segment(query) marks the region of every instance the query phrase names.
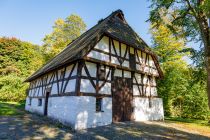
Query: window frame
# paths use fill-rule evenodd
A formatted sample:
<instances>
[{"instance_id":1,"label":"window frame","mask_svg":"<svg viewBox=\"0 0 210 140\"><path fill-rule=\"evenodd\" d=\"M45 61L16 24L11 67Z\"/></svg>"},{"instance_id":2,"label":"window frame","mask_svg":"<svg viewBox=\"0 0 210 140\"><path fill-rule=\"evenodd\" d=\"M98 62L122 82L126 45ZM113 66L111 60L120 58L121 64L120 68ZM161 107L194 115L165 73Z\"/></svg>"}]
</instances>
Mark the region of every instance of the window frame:
<instances>
[{"instance_id":1,"label":"window frame","mask_svg":"<svg viewBox=\"0 0 210 140\"><path fill-rule=\"evenodd\" d=\"M98 112L104 112L103 109L103 98L96 98L95 107L95 111ZM96 106L100 105L99 106L99 107ZM98 103L99 100L99 105Z\"/></svg>"},{"instance_id":2,"label":"window frame","mask_svg":"<svg viewBox=\"0 0 210 140\"><path fill-rule=\"evenodd\" d=\"M101 66L101 64L98 69L98 74L97 75L99 80L105 80L106 78L106 70L105 66Z\"/></svg>"},{"instance_id":3,"label":"window frame","mask_svg":"<svg viewBox=\"0 0 210 140\"><path fill-rule=\"evenodd\" d=\"M42 98L38 98L38 106L42 106Z\"/></svg>"},{"instance_id":4,"label":"window frame","mask_svg":"<svg viewBox=\"0 0 210 140\"><path fill-rule=\"evenodd\" d=\"M31 106L32 100L32 98L29 98L29 102L28 105Z\"/></svg>"},{"instance_id":5,"label":"window frame","mask_svg":"<svg viewBox=\"0 0 210 140\"><path fill-rule=\"evenodd\" d=\"M152 108L152 100L153 99L149 98L149 108Z\"/></svg>"}]
</instances>

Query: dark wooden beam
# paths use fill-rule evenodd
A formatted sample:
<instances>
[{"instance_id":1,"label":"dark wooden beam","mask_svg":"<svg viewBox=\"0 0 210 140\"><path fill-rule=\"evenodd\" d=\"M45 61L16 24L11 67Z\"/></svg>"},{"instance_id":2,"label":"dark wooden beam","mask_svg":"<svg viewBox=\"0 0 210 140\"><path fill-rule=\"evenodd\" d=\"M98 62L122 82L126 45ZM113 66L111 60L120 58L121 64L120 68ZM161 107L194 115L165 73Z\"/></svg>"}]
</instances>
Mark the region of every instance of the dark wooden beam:
<instances>
[{"instance_id":1,"label":"dark wooden beam","mask_svg":"<svg viewBox=\"0 0 210 140\"><path fill-rule=\"evenodd\" d=\"M77 96L80 96L80 89L81 81L82 69L84 66L85 61L82 61L82 60L78 62L77 73L76 84L75 91Z\"/></svg>"},{"instance_id":2,"label":"dark wooden beam","mask_svg":"<svg viewBox=\"0 0 210 140\"><path fill-rule=\"evenodd\" d=\"M137 73L142 74L146 74L146 73L142 71L134 70L130 68L122 66L121 66L107 62L92 58L85 57L84 60L88 61L89 62L96 63L97 64L98 63L108 66L123 70L124 70ZM151 74L147 73L149 74L147 75L153 75Z\"/></svg>"}]
</instances>

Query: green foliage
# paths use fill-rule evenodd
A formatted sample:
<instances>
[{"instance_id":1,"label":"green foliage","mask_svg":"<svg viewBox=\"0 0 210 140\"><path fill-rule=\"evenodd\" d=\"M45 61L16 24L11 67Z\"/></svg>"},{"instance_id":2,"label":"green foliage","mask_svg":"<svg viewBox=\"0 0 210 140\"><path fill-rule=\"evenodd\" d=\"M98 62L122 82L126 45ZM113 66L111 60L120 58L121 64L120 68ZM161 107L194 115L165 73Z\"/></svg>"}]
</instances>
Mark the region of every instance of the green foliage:
<instances>
[{"instance_id":1,"label":"green foliage","mask_svg":"<svg viewBox=\"0 0 210 140\"><path fill-rule=\"evenodd\" d=\"M0 38L0 100L5 101L20 101L25 100L26 95L26 91L29 85L23 81L33 73L44 64L45 60L47 60L51 58L61 51L69 43L78 37L81 33L85 31L86 25L80 17L76 15L69 15L65 20L61 19L56 20L53 28L53 32L50 34L45 36L44 43L43 47L26 42L21 41L15 38L5 38L7 37Z\"/></svg>"},{"instance_id":2,"label":"green foliage","mask_svg":"<svg viewBox=\"0 0 210 140\"><path fill-rule=\"evenodd\" d=\"M202 70L197 70L194 68L190 68L182 69L174 67L169 70L165 71L164 76L165 76L163 80L158 81L158 92L163 99L164 104L165 114L167 116L171 116L187 118L204 119L208 119L210 113L208 110L208 102L206 94L206 80L205 82L206 75L205 71L201 69ZM199 77L198 79L196 78Z\"/></svg>"},{"instance_id":3,"label":"green foliage","mask_svg":"<svg viewBox=\"0 0 210 140\"><path fill-rule=\"evenodd\" d=\"M61 19L57 19L54 24L52 33L49 34L45 36L44 40L43 38L44 44L44 51L46 54L46 60L48 60L57 54L67 46L67 44L68 44L78 37L85 31L86 27L86 25L82 19L82 18L77 15L71 14L73 15L68 16L65 20Z\"/></svg>"},{"instance_id":4,"label":"green foliage","mask_svg":"<svg viewBox=\"0 0 210 140\"><path fill-rule=\"evenodd\" d=\"M7 101L18 101L25 100L26 92L27 87L28 89L28 84L24 83L24 80L36 70L43 64L43 58L40 50L41 50L39 46L26 42L23 42L15 38L8 38L2 37L4 38L0 38L0 100Z\"/></svg>"},{"instance_id":5,"label":"green foliage","mask_svg":"<svg viewBox=\"0 0 210 140\"><path fill-rule=\"evenodd\" d=\"M18 76L11 74L8 75L4 76L3 75L0 79L0 100L3 101L18 101L25 100L26 94L26 89L28 88L28 84L22 82L24 81L26 77L22 78L21 78Z\"/></svg>"},{"instance_id":6,"label":"green foliage","mask_svg":"<svg viewBox=\"0 0 210 140\"><path fill-rule=\"evenodd\" d=\"M183 38L179 38L175 37L172 33L166 26L162 25L161 25L157 28L153 28L157 25L153 25L152 29L151 27L151 32L153 36L153 41L154 47L153 45L154 50L159 57L160 58L159 61L164 69L166 69L170 68L171 65L176 66L181 68L185 68L186 66L186 62L183 60L185 56L187 56L190 54L187 52L182 51L188 48L185 46L186 40Z\"/></svg>"},{"instance_id":7,"label":"green foliage","mask_svg":"<svg viewBox=\"0 0 210 140\"><path fill-rule=\"evenodd\" d=\"M189 118L204 119L208 119L209 115L208 106L208 102L206 94L206 80L207 76L205 70L201 68L197 68L192 66L188 66L185 60L189 55L188 51L184 51L189 48L185 47L186 39L174 36L172 32L163 24L162 25L151 28L151 32L153 36L153 50L159 55L161 67L164 73L164 79L158 81L158 93L163 99L165 115L167 116L171 116Z\"/></svg>"},{"instance_id":8,"label":"green foliage","mask_svg":"<svg viewBox=\"0 0 210 140\"><path fill-rule=\"evenodd\" d=\"M200 50L198 51L190 51L193 52L193 59L195 63L198 67L204 67L204 62L206 67L208 76L206 77L208 82L207 86L208 104L210 109L210 50L210 32L209 28L210 24L209 24L208 20L210 17L210 0L181 0L183 1L177 0L151 0L152 3L150 8L151 8L150 14L149 21L157 27L164 24L173 34L179 37L183 37L189 41L201 42ZM167 17L168 18L170 22L166 22L163 17Z\"/></svg>"},{"instance_id":9,"label":"green foliage","mask_svg":"<svg viewBox=\"0 0 210 140\"><path fill-rule=\"evenodd\" d=\"M209 15L210 8L210 4L209 0L196 1L192 0L185 0L181 1L177 0L151 0L152 3L150 7L151 7L150 16L149 21L153 23L154 24L155 23L159 25L163 24L163 23L167 25L167 26L173 33L174 34L179 35L183 35L189 39L194 40L204 41L204 43L206 39L204 34L202 33L204 28L207 28L205 27L206 25L208 29L208 25L209 24L205 25L207 22L207 18ZM162 17L163 15L169 17L171 22L166 23L163 19ZM176 30L177 28L178 26L180 30ZM170 12L173 11L175 12Z\"/></svg>"}]
</instances>

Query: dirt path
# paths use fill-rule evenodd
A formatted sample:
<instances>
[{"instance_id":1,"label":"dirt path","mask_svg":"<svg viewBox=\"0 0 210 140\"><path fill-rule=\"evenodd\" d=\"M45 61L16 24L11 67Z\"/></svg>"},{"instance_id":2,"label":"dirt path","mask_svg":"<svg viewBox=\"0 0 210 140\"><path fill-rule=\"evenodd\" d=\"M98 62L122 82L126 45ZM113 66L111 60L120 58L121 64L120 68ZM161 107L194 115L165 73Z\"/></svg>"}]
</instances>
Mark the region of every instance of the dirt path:
<instances>
[{"instance_id":1,"label":"dirt path","mask_svg":"<svg viewBox=\"0 0 210 140\"><path fill-rule=\"evenodd\" d=\"M36 115L25 113L24 115L14 116L0 116L0 139L21 139L25 140L30 139L86 139L84 140L93 139L104 139L102 140L111 139L200 139L198 140L206 139L210 139L210 134L205 136L201 135L202 133L181 128L175 124L171 123L157 122L130 122L114 124L101 127L93 128L85 130L75 132L70 129L54 123L50 119Z\"/></svg>"}]
</instances>

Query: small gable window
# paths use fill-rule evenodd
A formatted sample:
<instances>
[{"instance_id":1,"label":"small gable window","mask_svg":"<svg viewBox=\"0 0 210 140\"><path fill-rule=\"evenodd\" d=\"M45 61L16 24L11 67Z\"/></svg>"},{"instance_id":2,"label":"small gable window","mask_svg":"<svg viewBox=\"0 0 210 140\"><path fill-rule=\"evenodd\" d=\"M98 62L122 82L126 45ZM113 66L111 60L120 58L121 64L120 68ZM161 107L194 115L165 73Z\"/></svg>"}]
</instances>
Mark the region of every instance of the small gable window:
<instances>
[{"instance_id":1,"label":"small gable window","mask_svg":"<svg viewBox=\"0 0 210 140\"><path fill-rule=\"evenodd\" d=\"M96 98L96 112L103 112L102 109L102 98Z\"/></svg>"},{"instance_id":2,"label":"small gable window","mask_svg":"<svg viewBox=\"0 0 210 140\"><path fill-rule=\"evenodd\" d=\"M149 108L152 108L152 102L150 97L149 100Z\"/></svg>"},{"instance_id":3,"label":"small gable window","mask_svg":"<svg viewBox=\"0 0 210 140\"><path fill-rule=\"evenodd\" d=\"M42 99L40 97L38 100L38 106L42 106Z\"/></svg>"},{"instance_id":4,"label":"small gable window","mask_svg":"<svg viewBox=\"0 0 210 140\"><path fill-rule=\"evenodd\" d=\"M100 80L105 80L106 70L104 66L100 66L98 72L99 81Z\"/></svg>"}]
</instances>

